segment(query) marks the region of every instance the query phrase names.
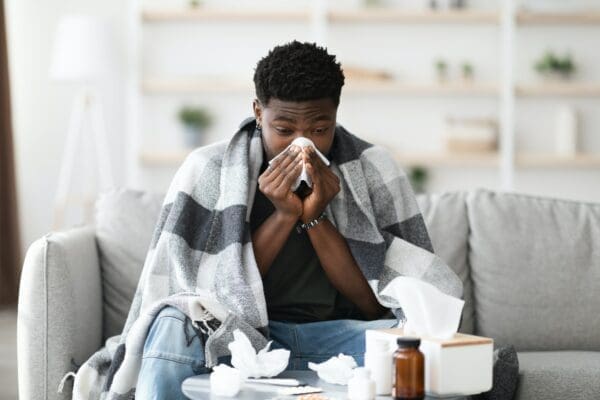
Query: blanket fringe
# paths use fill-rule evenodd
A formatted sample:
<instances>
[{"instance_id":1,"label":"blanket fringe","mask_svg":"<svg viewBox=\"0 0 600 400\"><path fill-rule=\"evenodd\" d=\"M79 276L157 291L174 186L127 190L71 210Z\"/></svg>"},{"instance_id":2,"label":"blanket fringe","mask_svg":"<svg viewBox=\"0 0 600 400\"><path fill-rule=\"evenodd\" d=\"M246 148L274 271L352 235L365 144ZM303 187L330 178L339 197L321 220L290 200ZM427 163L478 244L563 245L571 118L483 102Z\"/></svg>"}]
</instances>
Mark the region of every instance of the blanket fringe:
<instances>
[{"instance_id":1,"label":"blanket fringe","mask_svg":"<svg viewBox=\"0 0 600 400\"><path fill-rule=\"evenodd\" d=\"M62 378L58 387L58 389L57 393L63 393L64 386L68 378L72 377L75 378L76 374L77 373L70 371L72 372L69 372Z\"/></svg>"}]
</instances>

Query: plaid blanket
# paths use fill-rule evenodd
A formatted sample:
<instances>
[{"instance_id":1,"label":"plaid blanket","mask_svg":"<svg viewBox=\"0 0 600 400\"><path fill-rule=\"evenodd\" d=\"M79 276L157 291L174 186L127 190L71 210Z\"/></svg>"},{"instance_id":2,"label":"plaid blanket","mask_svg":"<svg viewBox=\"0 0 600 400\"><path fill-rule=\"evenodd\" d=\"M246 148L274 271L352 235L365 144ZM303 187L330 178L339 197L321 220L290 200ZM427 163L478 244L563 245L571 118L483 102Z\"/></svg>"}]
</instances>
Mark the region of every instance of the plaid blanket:
<instances>
[{"instance_id":1,"label":"plaid blanket","mask_svg":"<svg viewBox=\"0 0 600 400\"><path fill-rule=\"evenodd\" d=\"M190 154L176 173L166 195L124 330L120 336L108 340L105 346L84 363L75 374L73 399L133 399L146 335L157 313L167 305L175 306L190 318L196 327L207 333L205 342L206 366L211 367L217 363L217 358L229 354L227 345L233 338L233 330L242 329L257 350L266 344L268 318L261 277L253 253L249 223L251 210L263 155L262 140L253 117L245 120L231 140L199 148ZM327 215L346 240L353 256L381 304L391 308L400 323L406 320L398 303L378 294L393 277L401 275L416 277L433 284L443 292L456 297L462 297L462 283L453 271L434 253L426 228L407 177L384 148L367 143L337 124L333 146L329 155L332 170L341 179L341 190L326 208Z\"/></svg>"}]
</instances>

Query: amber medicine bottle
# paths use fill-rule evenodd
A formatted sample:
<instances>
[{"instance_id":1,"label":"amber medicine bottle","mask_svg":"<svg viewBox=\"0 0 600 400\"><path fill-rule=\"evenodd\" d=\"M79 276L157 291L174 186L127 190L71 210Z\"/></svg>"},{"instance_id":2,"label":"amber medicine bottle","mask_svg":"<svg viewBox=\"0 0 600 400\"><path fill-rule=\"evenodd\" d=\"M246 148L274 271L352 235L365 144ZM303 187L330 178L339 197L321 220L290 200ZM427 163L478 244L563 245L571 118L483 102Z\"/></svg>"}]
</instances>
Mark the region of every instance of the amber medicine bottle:
<instances>
[{"instance_id":1,"label":"amber medicine bottle","mask_svg":"<svg viewBox=\"0 0 600 400\"><path fill-rule=\"evenodd\" d=\"M398 347L393 356L394 377L393 396L394 400L409 400L424 399L425 395L424 384L424 354L419 350L420 338L399 337L397 340Z\"/></svg>"}]
</instances>

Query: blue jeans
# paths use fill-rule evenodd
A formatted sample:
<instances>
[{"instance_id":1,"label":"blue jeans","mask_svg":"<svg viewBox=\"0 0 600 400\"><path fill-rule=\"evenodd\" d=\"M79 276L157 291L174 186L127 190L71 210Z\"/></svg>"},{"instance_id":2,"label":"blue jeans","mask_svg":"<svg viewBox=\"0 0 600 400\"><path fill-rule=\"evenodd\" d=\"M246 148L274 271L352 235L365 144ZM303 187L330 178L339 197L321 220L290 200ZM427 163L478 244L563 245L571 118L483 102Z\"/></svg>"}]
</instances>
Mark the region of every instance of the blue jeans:
<instances>
[{"instance_id":1,"label":"blue jeans","mask_svg":"<svg viewBox=\"0 0 600 400\"><path fill-rule=\"evenodd\" d=\"M198 336L189 319L175 307L165 307L157 316L150 329L146 339L136 392L136 398L145 399L186 399L181 390L181 384L186 377L211 372L204 365L204 339ZM353 356L359 365L364 365L364 356L365 346L364 333L366 329L375 329L390 328L397 322L394 318L369 321L349 320L336 320L306 323L297 323L274 321L269 321L270 340L273 340L271 348L285 348L291 351L288 370L307 369L308 362L322 362L341 353ZM219 358L219 361L230 365L230 356Z\"/></svg>"}]
</instances>

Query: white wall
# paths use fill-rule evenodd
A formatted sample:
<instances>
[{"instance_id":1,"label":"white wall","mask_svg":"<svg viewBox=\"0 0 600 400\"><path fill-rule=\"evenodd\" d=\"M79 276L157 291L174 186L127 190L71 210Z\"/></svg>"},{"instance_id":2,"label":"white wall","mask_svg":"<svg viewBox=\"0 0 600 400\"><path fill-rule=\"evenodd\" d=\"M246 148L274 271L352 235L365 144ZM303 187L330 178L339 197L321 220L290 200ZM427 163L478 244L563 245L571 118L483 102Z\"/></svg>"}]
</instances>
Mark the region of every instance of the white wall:
<instances>
[{"instance_id":1,"label":"white wall","mask_svg":"<svg viewBox=\"0 0 600 400\"><path fill-rule=\"evenodd\" d=\"M67 13L88 13L106 16L112 20L120 37L122 72L104 91L111 156L118 185L126 182L126 80L125 73L129 59L125 54L128 0L7 0L7 15L14 129L23 249L51 228L51 210L65 138L69 113L76 89L49 81L48 72L53 36L59 17ZM447 57L454 67L465 58L474 62L478 78L484 81L497 81L499 68L499 27L486 25L477 27L443 26L338 26L328 32L328 45L343 63L387 68L400 78L425 80L431 78L431 60L438 55ZM143 75L150 77L231 74L250 81L256 61L271 47L293 38L310 41L311 33L305 23L250 22L193 24L171 27L167 24L148 25L143 32ZM391 142L399 149L440 150L440 127L445 114L498 115L498 98L465 98L417 99L375 95L361 96L345 94L340 107L339 122L358 135L374 141ZM251 114L252 91L245 95L236 94L171 96L167 95L148 96L143 101L142 127L147 147L176 148L180 142L178 128L174 115L179 106L187 101L210 105L221 117L212 131L211 141L231 136L240 120ZM543 50L555 42L557 51L569 46L582 66L581 77L600 82L600 54L595 49L600 41L600 27L583 29L568 27L519 27L516 72L519 81L528 82L534 80L530 66ZM544 151L551 147L553 112L563 100L575 104L582 109L582 142L588 151L600 153L600 99L546 99L517 99L517 149ZM516 189L525 192L600 202L600 169L527 168L517 171L515 179ZM431 190L468 189L482 186L494 188L499 185L498 168L437 168L432 171ZM135 186L160 191L165 190L176 168L145 168L142 178ZM155 6L178 5L185 1L152 0ZM496 1L481 0L475 3L491 9ZM356 4L358 0L336 1L338 7ZM408 6L421 0L395 1ZM216 1L207 0L208 5L217 5ZM288 4L297 5L303 1L295 1Z\"/></svg>"},{"instance_id":2,"label":"white wall","mask_svg":"<svg viewBox=\"0 0 600 400\"><path fill-rule=\"evenodd\" d=\"M123 37L126 27L126 16L124 2L120 0L63 0L59 1L9 0L5 2L7 18L13 119L19 207L23 252L31 242L50 230L52 222L52 204L55 192L59 168L64 146L71 103L76 92L74 87L50 81L48 72L55 29L61 14L78 13L100 15L113 20L118 36ZM110 85L104 86L101 93L105 101L105 114L112 162L118 184L124 181L123 139L124 135L123 73L120 78L113 80Z\"/></svg>"}]
</instances>

